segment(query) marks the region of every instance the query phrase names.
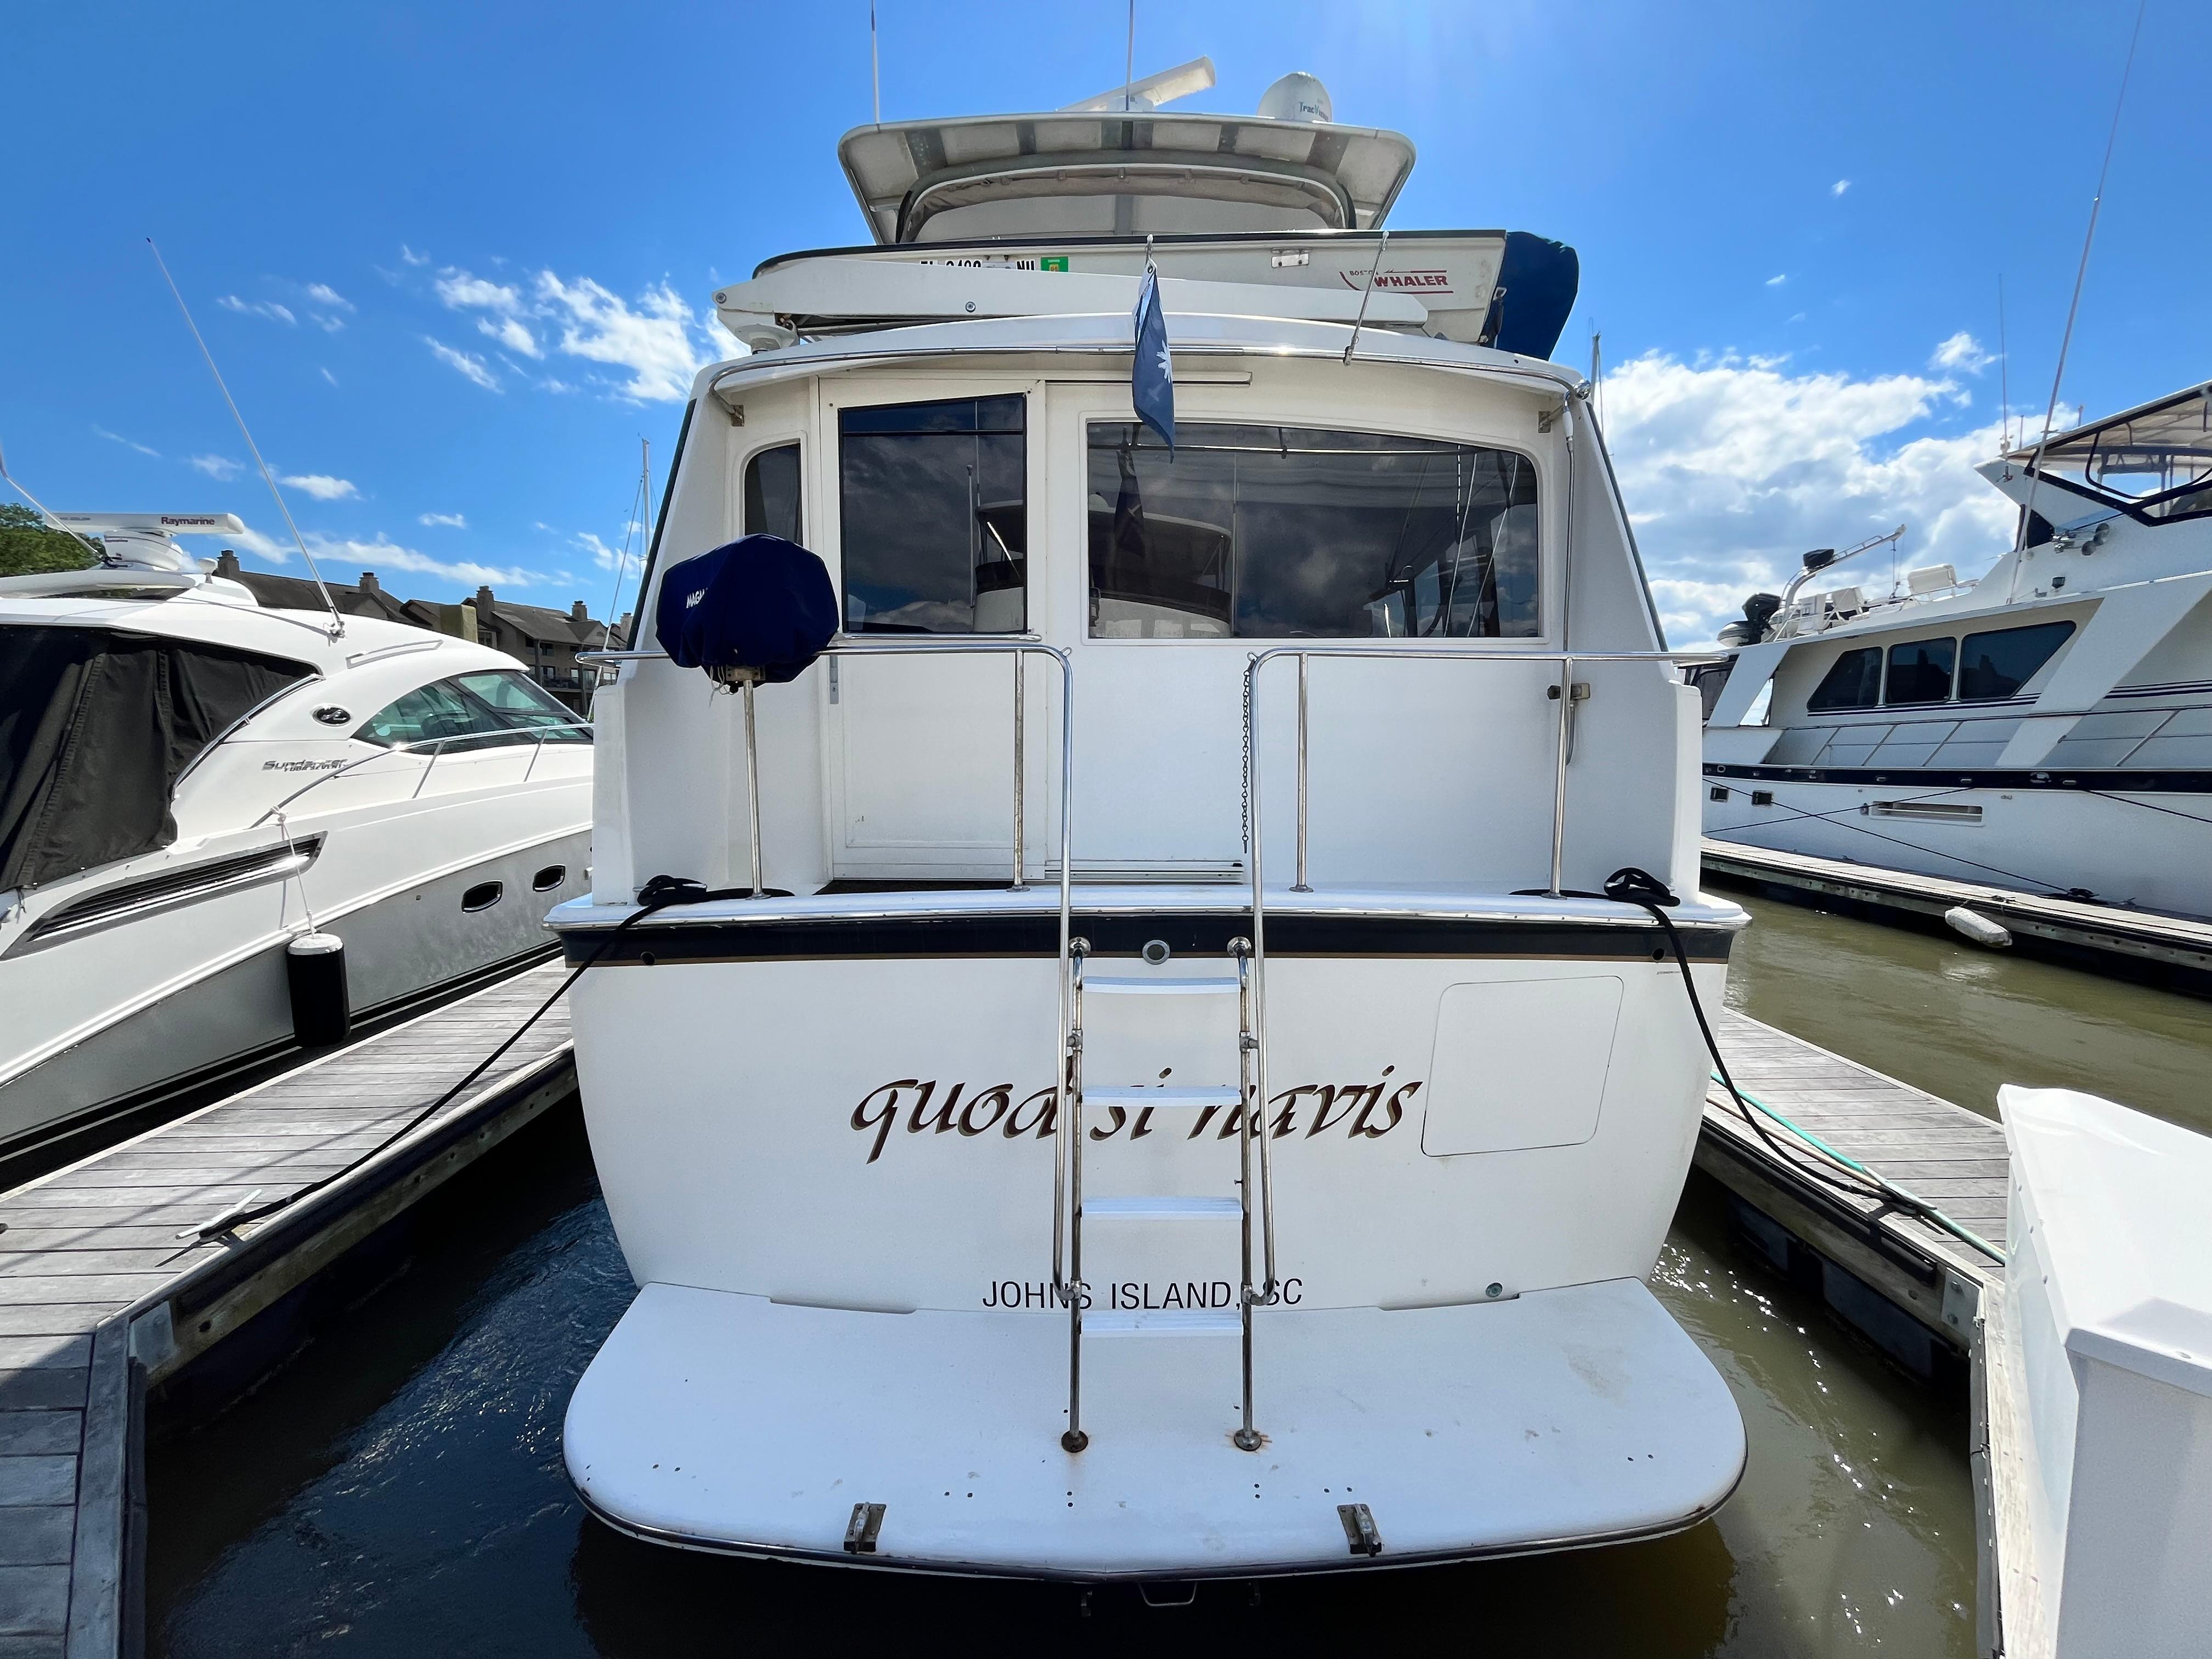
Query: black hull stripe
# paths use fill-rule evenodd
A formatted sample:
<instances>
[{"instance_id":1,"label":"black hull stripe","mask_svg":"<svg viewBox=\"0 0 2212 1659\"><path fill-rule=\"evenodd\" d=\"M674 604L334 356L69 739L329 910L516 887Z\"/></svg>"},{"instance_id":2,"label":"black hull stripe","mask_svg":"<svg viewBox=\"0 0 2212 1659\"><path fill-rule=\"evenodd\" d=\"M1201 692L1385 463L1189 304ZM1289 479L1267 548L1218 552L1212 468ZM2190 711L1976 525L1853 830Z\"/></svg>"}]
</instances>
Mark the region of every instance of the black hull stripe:
<instances>
[{"instance_id":1,"label":"black hull stripe","mask_svg":"<svg viewBox=\"0 0 2212 1659\"><path fill-rule=\"evenodd\" d=\"M599 960L605 966L800 959L920 959L963 957L1057 957L1058 917L1049 914L644 924L618 936ZM1486 921L1443 918L1334 916L1285 914L1267 921L1268 957L1442 959L1517 958L1602 961L1656 960L1666 953L1666 941L1656 927L1579 921ZM1223 957L1231 939L1250 935L1249 912L1076 915L1073 928L1098 957L1137 957L1146 942L1161 939L1182 955ZM1696 961L1725 962L1734 937L1731 930L1692 925L1680 929L1685 950ZM608 940L608 928L563 930L568 962L580 965Z\"/></svg>"},{"instance_id":2,"label":"black hull stripe","mask_svg":"<svg viewBox=\"0 0 2212 1659\"><path fill-rule=\"evenodd\" d=\"M1964 769L1888 768L1885 769L1729 764L1708 763L1702 768L1706 777L1773 781L2033 791L2091 791L2106 793L2212 794L2212 770L2154 771L2114 769Z\"/></svg>"}]
</instances>

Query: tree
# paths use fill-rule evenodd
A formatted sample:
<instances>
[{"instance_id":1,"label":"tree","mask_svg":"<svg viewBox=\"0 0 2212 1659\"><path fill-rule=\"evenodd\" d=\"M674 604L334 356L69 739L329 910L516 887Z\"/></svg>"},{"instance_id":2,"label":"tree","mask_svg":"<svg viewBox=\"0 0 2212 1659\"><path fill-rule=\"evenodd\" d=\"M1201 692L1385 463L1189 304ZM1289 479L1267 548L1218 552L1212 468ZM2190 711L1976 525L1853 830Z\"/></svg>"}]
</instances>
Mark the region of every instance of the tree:
<instances>
[{"instance_id":1,"label":"tree","mask_svg":"<svg viewBox=\"0 0 2212 1659\"><path fill-rule=\"evenodd\" d=\"M98 553L80 538L49 528L36 510L19 504L0 502L0 576L71 570L87 568L97 562Z\"/></svg>"}]
</instances>

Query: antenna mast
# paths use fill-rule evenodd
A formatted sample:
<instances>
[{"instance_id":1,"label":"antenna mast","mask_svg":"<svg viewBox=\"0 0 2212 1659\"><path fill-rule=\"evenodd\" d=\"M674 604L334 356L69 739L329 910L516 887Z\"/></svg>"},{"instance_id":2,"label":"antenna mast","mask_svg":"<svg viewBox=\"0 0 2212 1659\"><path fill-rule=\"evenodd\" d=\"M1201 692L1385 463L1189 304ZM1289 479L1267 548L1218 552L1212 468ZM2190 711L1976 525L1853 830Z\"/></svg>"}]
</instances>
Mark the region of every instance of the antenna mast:
<instances>
[{"instance_id":1,"label":"antenna mast","mask_svg":"<svg viewBox=\"0 0 2212 1659\"><path fill-rule=\"evenodd\" d=\"M1133 104L1133 42L1136 4L1134 0L1129 0L1127 14L1127 51L1125 60L1125 81L1122 106L1123 112L1127 113Z\"/></svg>"},{"instance_id":2,"label":"antenna mast","mask_svg":"<svg viewBox=\"0 0 2212 1659\"><path fill-rule=\"evenodd\" d=\"M873 122L879 127L881 124L880 80L876 0L870 0L869 14L870 29L872 86L873 102Z\"/></svg>"},{"instance_id":3,"label":"antenna mast","mask_svg":"<svg viewBox=\"0 0 2212 1659\"><path fill-rule=\"evenodd\" d=\"M2101 202L2148 0L2141 0L2130 40L2081 255L2057 363L2046 415L2032 465L2030 489L2021 519L2014 550L2015 556L2024 553L2045 453L2055 420L2063 374L2100 210ZM2019 582L2019 559L2015 557L2008 597L2016 597Z\"/></svg>"},{"instance_id":4,"label":"antenna mast","mask_svg":"<svg viewBox=\"0 0 2212 1659\"><path fill-rule=\"evenodd\" d=\"M2006 326L2003 279L2001 272L1997 283L2000 350L1999 355L2001 386L2001 453L2008 453L2013 446L2010 440L2008 382L2008 353L2006 342Z\"/></svg>"},{"instance_id":5,"label":"antenna mast","mask_svg":"<svg viewBox=\"0 0 2212 1659\"><path fill-rule=\"evenodd\" d=\"M149 236L147 242L198 345L281 513L297 544L332 620L329 636L334 640L344 636L343 620L307 547L273 476L264 459L198 327L154 240Z\"/></svg>"}]
</instances>

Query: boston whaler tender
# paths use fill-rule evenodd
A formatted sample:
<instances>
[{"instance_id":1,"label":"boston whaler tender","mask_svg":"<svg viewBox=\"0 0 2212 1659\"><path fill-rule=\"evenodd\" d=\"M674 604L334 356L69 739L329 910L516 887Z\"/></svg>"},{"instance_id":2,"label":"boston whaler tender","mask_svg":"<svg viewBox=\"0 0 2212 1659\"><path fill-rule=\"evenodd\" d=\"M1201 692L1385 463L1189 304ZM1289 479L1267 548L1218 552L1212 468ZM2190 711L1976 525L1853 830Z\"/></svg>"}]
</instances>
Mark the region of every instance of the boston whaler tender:
<instances>
[{"instance_id":1,"label":"boston whaler tender","mask_svg":"<svg viewBox=\"0 0 2212 1659\"><path fill-rule=\"evenodd\" d=\"M593 896L561 906L585 1109L607 1206L641 1292L578 1386L565 1427L570 1474L597 1514L636 1536L713 1551L937 1571L1060 1578L1246 1577L1472 1558L1656 1535L1709 1516L1738 1481L1746 1442L1728 1387L1645 1288L1694 1146L1708 1061L1668 936L1643 908L1589 895L1623 866L1657 872L1703 998L1718 1000L1739 908L1697 895L1698 699L1674 676L1579 377L1545 362L1573 298L1572 252L1516 234L1382 232L1413 152L1399 135L1313 120L1098 110L863 127L842 152L879 246L776 259L715 300L754 354L699 376L639 613L670 622L711 590L692 558L740 536L773 535L822 554L842 629L788 684L723 663L711 679L653 649L609 653L599 700ZM1148 262L1159 270L1176 404L1165 432L1134 417L1132 313Z\"/></svg>"}]
</instances>

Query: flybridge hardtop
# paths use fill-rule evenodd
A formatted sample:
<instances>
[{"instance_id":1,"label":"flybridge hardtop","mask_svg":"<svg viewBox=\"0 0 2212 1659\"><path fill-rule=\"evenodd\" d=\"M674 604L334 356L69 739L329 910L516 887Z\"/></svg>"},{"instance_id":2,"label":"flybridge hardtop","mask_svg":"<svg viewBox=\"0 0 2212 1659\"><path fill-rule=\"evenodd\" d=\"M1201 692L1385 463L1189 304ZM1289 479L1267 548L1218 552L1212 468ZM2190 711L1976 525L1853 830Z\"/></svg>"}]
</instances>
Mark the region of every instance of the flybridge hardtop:
<instances>
[{"instance_id":1,"label":"flybridge hardtop","mask_svg":"<svg viewBox=\"0 0 2212 1659\"><path fill-rule=\"evenodd\" d=\"M1389 231L1384 222L1414 163L1412 142L1395 131L1332 124L1327 93L1309 76L1284 76L1253 117L1155 111L1143 88L1173 96L1212 84L1212 64L1203 61L1056 112L876 124L848 133L839 153L876 245L789 253L761 264L751 281L716 292L714 303L729 331L756 350L772 350L799 339L928 320L1130 312L1146 263L1157 265L1168 312L1307 319L1410 331L1540 358L1553 351L1576 298L1580 270L1572 248L1526 233L1494 230Z\"/></svg>"},{"instance_id":2,"label":"flybridge hardtop","mask_svg":"<svg viewBox=\"0 0 2212 1659\"><path fill-rule=\"evenodd\" d=\"M1170 312L1300 319L1423 334L1537 358L1551 356L1577 298L1580 266L1572 248L1524 232L1475 230L1391 234L1318 232L1184 234L1149 237L1035 235L887 249L852 248L789 253L763 263L752 281L715 292L714 301L724 326L755 349L773 349L798 338L878 329L904 321L1130 311L1148 258L1161 274L1163 302Z\"/></svg>"}]
</instances>

